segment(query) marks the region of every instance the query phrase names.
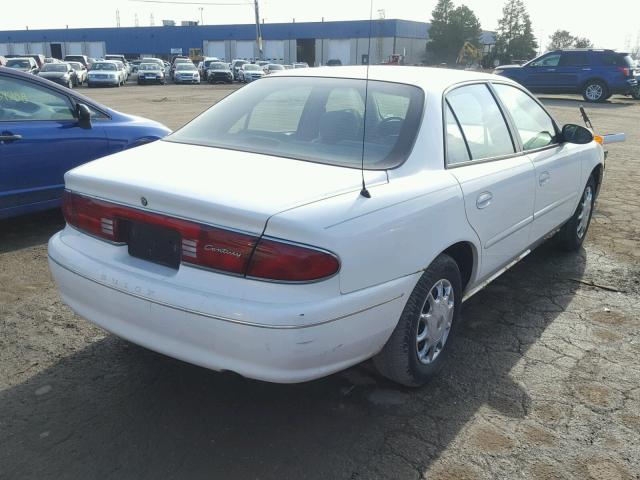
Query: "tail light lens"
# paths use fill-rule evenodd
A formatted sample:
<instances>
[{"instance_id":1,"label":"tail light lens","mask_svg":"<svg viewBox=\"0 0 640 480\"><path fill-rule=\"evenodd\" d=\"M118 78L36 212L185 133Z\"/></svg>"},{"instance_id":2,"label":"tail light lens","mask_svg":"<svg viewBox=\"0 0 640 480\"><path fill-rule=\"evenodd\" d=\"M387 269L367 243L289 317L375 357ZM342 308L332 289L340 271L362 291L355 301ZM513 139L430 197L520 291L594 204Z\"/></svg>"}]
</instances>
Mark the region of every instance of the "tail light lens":
<instances>
[{"instance_id":1,"label":"tail light lens","mask_svg":"<svg viewBox=\"0 0 640 480\"><path fill-rule=\"evenodd\" d=\"M315 281L334 275L340 268L339 260L333 254L317 249L232 231L177 218L144 211L87 197L69 192L65 192L63 198L63 213L68 224L93 236L116 243L126 243L128 239L128 222L134 221L163 227L179 232L181 237L181 258L183 262L202 267L260 279L287 282L302 282Z\"/></svg>"},{"instance_id":2,"label":"tail light lens","mask_svg":"<svg viewBox=\"0 0 640 480\"><path fill-rule=\"evenodd\" d=\"M627 77L631 75L631 69L627 67L618 67L618 71L622 72L623 76Z\"/></svg>"},{"instance_id":3,"label":"tail light lens","mask_svg":"<svg viewBox=\"0 0 640 480\"><path fill-rule=\"evenodd\" d=\"M247 276L264 279L291 282L301 282L317 280L331 276L339 270L340 265L336 256L327 252L315 249L269 239L262 238L257 245L247 272Z\"/></svg>"}]
</instances>

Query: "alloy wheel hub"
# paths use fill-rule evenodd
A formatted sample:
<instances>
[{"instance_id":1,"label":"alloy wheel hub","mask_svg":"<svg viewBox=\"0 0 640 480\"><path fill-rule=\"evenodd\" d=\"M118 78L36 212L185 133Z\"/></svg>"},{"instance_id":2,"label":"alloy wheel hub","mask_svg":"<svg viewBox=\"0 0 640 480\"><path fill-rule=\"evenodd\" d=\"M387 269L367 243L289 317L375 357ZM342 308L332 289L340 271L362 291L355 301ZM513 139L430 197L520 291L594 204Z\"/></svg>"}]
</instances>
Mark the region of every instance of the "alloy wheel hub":
<instances>
[{"instance_id":1,"label":"alloy wheel hub","mask_svg":"<svg viewBox=\"0 0 640 480\"><path fill-rule=\"evenodd\" d=\"M445 279L440 279L432 286L420 312L416 334L416 350L419 361L424 364L429 364L433 362L442 351L448 338L452 323L455 303L454 292L451 283Z\"/></svg>"}]
</instances>

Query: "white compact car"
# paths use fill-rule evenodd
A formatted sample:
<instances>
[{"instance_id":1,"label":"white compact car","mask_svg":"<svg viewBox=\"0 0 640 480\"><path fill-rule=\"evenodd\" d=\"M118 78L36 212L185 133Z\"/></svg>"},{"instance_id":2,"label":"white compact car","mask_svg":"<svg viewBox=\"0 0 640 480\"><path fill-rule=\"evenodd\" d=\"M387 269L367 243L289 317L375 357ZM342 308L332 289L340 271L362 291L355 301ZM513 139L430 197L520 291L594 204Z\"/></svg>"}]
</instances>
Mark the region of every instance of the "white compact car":
<instances>
[{"instance_id":1,"label":"white compact car","mask_svg":"<svg viewBox=\"0 0 640 480\"><path fill-rule=\"evenodd\" d=\"M421 385L440 368L455 335L461 303L555 232L563 249L578 250L585 238L604 169L604 150L589 130L573 124L560 128L539 102L521 86L503 77L479 73L414 67L371 67L367 75L365 67L297 69L274 74L235 92L165 139L88 163L67 173L63 212L68 226L49 240L50 267L65 302L81 316L119 336L146 347L201 366L274 382L300 382L322 377L372 357L384 376L406 385Z\"/></svg>"}]
</instances>

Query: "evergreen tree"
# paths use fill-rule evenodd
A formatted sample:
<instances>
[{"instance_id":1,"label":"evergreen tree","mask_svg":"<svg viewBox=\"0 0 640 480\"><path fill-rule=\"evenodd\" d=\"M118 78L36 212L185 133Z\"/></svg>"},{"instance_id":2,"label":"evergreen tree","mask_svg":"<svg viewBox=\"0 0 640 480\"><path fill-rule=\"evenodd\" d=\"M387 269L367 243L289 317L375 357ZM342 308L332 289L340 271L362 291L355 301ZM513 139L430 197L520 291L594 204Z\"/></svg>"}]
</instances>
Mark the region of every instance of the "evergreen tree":
<instances>
[{"instance_id":1,"label":"evergreen tree","mask_svg":"<svg viewBox=\"0 0 640 480\"><path fill-rule=\"evenodd\" d=\"M550 37L550 43L547 47L547 50L551 51L565 48L569 48L574 45L575 41L577 40L569 31L565 30L556 30Z\"/></svg>"},{"instance_id":2,"label":"evergreen tree","mask_svg":"<svg viewBox=\"0 0 640 480\"><path fill-rule=\"evenodd\" d=\"M455 63L459 53L465 42L469 42L475 46L479 46L479 37L481 33L481 24L472 10L463 5L456 8L451 0L439 0L432 14L427 51L430 61L435 62L446 62L451 64Z\"/></svg>"},{"instance_id":3,"label":"evergreen tree","mask_svg":"<svg viewBox=\"0 0 640 480\"><path fill-rule=\"evenodd\" d=\"M522 0L507 0L503 8L503 15L498 24L495 51L501 62L502 63L509 63L514 60L527 60L535 56L538 46L537 42L534 35L530 18Z\"/></svg>"},{"instance_id":4,"label":"evergreen tree","mask_svg":"<svg viewBox=\"0 0 640 480\"><path fill-rule=\"evenodd\" d=\"M574 47L577 48L593 48L593 44L588 38L584 37L577 37L575 38Z\"/></svg>"}]
</instances>

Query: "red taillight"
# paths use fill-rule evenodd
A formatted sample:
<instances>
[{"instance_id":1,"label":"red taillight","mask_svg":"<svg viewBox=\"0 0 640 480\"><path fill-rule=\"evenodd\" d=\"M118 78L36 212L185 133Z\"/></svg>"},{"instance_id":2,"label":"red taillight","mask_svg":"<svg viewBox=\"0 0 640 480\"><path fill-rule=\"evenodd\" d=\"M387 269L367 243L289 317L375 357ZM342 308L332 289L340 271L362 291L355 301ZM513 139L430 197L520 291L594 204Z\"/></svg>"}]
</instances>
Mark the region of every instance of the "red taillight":
<instances>
[{"instance_id":1,"label":"red taillight","mask_svg":"<svg viewBox=\"0 0 640 480\"><path fill-rule=\"evenodd\" d=\"M328 277L336 273L340 267L338 259L330 253L316 249L227 230L173 217L144 211L68 192L65 192L63 198L63 213L68 224L94 236L114 242L127 243L130 222L139 222L163 227L179 232L181 237L181 260L190 264L245 276L268 280L300 282L317 280Z\"/></svg>"},{"instance_id":2,"label":"red taillight","mask_svg":"<svg viewBox=\"0 0 640 480\"><path fill-rule=\"evenodd\" d=\"M253 255L246 276L279 281L297 282L312 281L328 277L336 273L339 269L339 261L335 256L327 252L288 243L262 238L259 242Z\"/></svg>"},{"instance_id":3,"label":"red taillight","mask_svg":"<svg viewBox=\"0 0 640 480\"><path fill-rule=\"evenodd\" d=\"M119 234L118 225L115 221L111 204L102 201L65 192L63 196L62 210L67 223L92 235L108 240L117 242L121 241Z\"/></svg>"},{"instance_id":4,"label":"red taillight","mask_svg":"<svg viewBox=\"0 0 640 480\"><path fill-rule=\"evenodd\" d=\"M626 77L630 76L630 72L631 72L630 68L626 67L618 67L618 71L622 72L624 74L622 75Z\"/></svg>"}]
</instances>

